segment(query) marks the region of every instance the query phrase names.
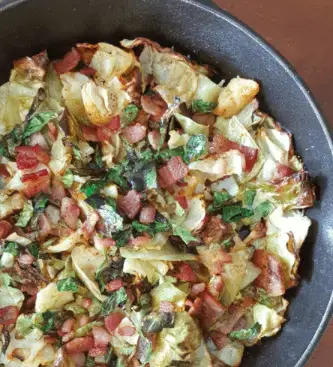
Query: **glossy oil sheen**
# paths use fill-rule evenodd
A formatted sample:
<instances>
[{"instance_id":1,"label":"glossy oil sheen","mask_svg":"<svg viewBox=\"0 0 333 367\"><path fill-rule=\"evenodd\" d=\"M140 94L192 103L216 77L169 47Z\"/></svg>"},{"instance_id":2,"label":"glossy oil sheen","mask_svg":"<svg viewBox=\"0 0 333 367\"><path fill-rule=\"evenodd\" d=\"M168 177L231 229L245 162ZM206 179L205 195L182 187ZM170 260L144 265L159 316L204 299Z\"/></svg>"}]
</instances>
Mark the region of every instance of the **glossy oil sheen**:
<instances>
[{"instance_id":1,"label":"glossy oil sheen","mask_svg":"<svg viewBox=\"0 0 333 367\"><path fill-rule=\"evenodd\" d=\"M294 134L297 150L303 158L310 173L319 188L319 201L307 214L314 220L310 233L303 247L300 274L302 278L298 287L287 294L290 304L287 322L278 336L265 340L259 345L247 350L242 366L271 367L282 367L302 366L316 344L327 323L332 310L333 226L333 165L331 140L321 116L303 84L287 64L261 39L226 13L209 9L191 1L177 0L25 0L19 1L2 1L0 7L0 78L2 82L7 80L12 60L47 48L51 57L61 56L75 42L116 42L125 37L145 36L161 42L206 63L216 66L222 76L228 78L239 75L259 80L261 85L261 101L263 108Z\"/></svg>"}]
</instances>

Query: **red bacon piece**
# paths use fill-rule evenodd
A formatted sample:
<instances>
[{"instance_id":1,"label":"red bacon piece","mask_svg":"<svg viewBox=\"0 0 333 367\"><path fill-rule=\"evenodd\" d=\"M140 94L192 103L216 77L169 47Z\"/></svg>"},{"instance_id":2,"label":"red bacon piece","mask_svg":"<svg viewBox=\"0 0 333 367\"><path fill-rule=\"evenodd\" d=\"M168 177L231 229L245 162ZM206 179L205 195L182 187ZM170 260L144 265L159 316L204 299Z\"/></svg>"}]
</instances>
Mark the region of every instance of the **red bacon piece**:
<instances>
[{"instance_id":1,"label":"red bacon piece","mask_svg":"<svg viewBox=\"0 0 333 367\"><path fill-rule=\"evenodd\" d=\"M8 221L4 220L0 220L0 239L5 239L9 234L12 228L12 226Z\"/></svg>"},{"instance_id":2,"label":"red bacon piece","mask_svg":"<svg viewBox=\"0 0 333 367\"><path fill-rule=\"evenodd\" d=\"M109 292L112 292L117 290L123 287L124 284L123 283L122 279L118 278L120 279L115 279L111 281L105 285L105 289Z\"/></svg>"},{"instance_id":3,"label":"red bacon piece","mask_svg":"<svg viewBox=\"0 0 333 367\"><path fill-rule=\"evenodd\" d=\"M81 58L80 54L77 50L77 49L73 47L70 51L65 54L63 58L53 63L54 70L58 73L56 74L62 74L70 71L74 69L78 64Z\"/></svg>"},{"instance_id":4,"label":"red bacon piece","mask_svg":"<svg viewBox=\"0 0 333 367\"><path fill-rule=\"evenodd\" d=\"M164 166L158 170L158 174L160 179L160 185L162 188L166 188L172 185L178 181L179 180L183 179L188 173L188 169L187 165L183 162L182 158L178 156L175 156L170 159L165 166Z\"/></svg>"},{"instance_id":5,"label":"red bacon piece","mask_svg":"<svg viewBox=\"0 0 333 367\"><path fill-rule=\"evenodd\" d=\"M157 93L152 93L154 94L146 94L142 96L141 97L141 103L143 110L147 113L151 115L151 120L154 121L158 122L164 114L168 108L167 104L161 96Z\"/></svg>"},{"instance_id":6,"label":"red bacon piece","mask_svg":"<svg viewBox=\"0 0 333 367\"><path fill-rule=\"evenodd\" d=\"M81 337L74 339L71 341L65 344L65 348L66 350L69 354L83 352L87 352L94 347L94 341L93 337L89 336L84 336L86 337Z\"/></svg>"},{"instance_id":7,"label":"red bacon piece","mask_svg":"<svg viewBox=\"0 0 333 367\"><path fill-rule=\"evenodd\" d=\"M175 276L182 281L187 282L195 282L199 279L198 278L196 274L192 269L190 265L186 263L181 263L180 265L179 263L177 274L176 272Z\"/></svg>"},{"instance_id":8,"label":"red bacon piece","mask_svg":"<svg viewBox=\"0 0 333 367\"><path fill-rule=\"evenodd\" d=\"M114 334L115 331L125 316L122 312L114 312L107 316L104 321L106 328L110 334Z\"/></svg>"},{"instance_id":9,"label":"red bacon piece","mask_svg":"<svg viewBox=\"0 0 333 367\"><path fill-rule=\"evenodd\" d=\"M139 221L144 224L149 224L154 222L156 214L156 209L151 205L147 205L142 208L140 214Z\"/></svg>"},{"instance_id":10,"label":"red bacon piece","mask_svg":"<svg viewBox=\"0 0 333 367\"><path fill-rule=\"evenodd\" d=\"M78 218L80 214L80 209L78 205L76 204L75 200L71 198L66 197L62 199L61 206L61 216L64 220L67 225L72 229L76 229L77 223Z\"/></svg>"},{"instance_id":11,"label":"red bacon piece","mask_svg":"<svg viewBox=\"0 0 333 367\"><path fill-rule=\"evenodd\" d=\"M127 215L130 219L134 219L134 218L139 212L141 208L141 196L138 192L134 190L130 190L125 196L121 197L118 201L118 206L120 211Z\"/></svg>"},{"instance_id":12,"label":"red bacon piece","mask_svg":"<svg viewBox=\"0 0 333 367\"><path fill-rule=\"evenodd\" d=\"M131 144L137 143L145 138L147 133L147 128L144 126L138 123L135 124L130 126L129 126L123 129L123 135L127 141Z\"/></svg>"},{"instance_id":13,"label":"red bacon piece","mask_svg":"<svg viewBox=\"0 0 333 367\"><path fill-rule=\"evenodd\" d=\"M17 307L13 306L6 306L8 307L1 308L0 311L0 325L9 325L14 324L19 314L19 310Z\"/></svg>"}]
</instances>

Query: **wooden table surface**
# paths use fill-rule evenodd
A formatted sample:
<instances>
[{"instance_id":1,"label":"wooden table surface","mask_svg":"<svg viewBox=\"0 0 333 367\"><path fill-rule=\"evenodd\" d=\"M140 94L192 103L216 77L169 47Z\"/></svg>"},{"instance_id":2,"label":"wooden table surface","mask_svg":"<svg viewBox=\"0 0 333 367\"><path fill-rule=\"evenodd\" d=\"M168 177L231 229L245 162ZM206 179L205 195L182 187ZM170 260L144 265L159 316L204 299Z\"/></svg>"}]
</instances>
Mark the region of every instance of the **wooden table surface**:
<instances>
[{"instance_id":1,"label":"wooden table surface","mask_svg":"<svg viewBox=\"0 0 333 367\"><path fill-rule=\"evenodd\" d=\"M215 3L247 24L271 44L293 65L306 82L333 129L333 0L281 0L277 1L269 0L215 0ZM333 321L327 330L318 347L305 367L333 367Z\"/></svg>"}]
</instances>

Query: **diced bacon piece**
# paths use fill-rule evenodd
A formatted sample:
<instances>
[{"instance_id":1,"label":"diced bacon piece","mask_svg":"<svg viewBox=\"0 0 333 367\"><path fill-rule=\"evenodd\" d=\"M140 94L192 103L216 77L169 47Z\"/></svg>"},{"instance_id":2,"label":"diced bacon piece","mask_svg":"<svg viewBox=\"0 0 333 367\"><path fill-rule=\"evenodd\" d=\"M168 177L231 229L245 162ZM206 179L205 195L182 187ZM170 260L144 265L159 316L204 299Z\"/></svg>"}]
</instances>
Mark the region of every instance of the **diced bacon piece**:
<instances>
[{"instance_id":1,"label":"diced bacon piece","mask_svg":"<svg viewBox=\"0 0 333 367\"><path fill-rule=\"evenodd\" d=\"M250 307L256 303L255 299L251 297L244 297L240 305L241 306L246 309L246 308Z\"/></svg>"},{"instance_id":2,"label":"diced bacon piece","mask_svg":"<svg viewBox=\"0 0 333 367\"><path fill-rule=\"evenodd\" d=\"M282 266L280 262L274 255L270 254L266 251L261 249L256 249L253 254L252 261L255 265L261 269L261 274L256 278L255 283L256 287L262 288L266 291L268 295L273 296L280 296L284 294L286 289L285 288Z\"/></svg>"},{"instance_id":3,"label":"diced bacon piece","mask_svg":"<svg viewBox=\"0 0 333 367\"><path fill-rule=\"evenodd\" d=\"M96 347L102 347L102 348L107 346L110 340L110 335L105 329L105 328L97 326L94 326L92 330L92 332L94 339L94 343Z\"/></svg>"},{"instance_id":4,"label":"diced bacon piece","mask_svg":"<svg viewBox=\"0 0 333 367\"><path fill-rule=\"evenodd\" d=\"M58 331L59 336L62 336L62 342L65 343L66 343L75 338L75 335L74 331L72 331L68 333L64 333L60 331Z\"/></svg>"},{"instance_id":5,"label":"diced bacon piece","mask_svg":"<svg viewBox=\"0 0 333 367\"><path fill-rule=\"evenodd\" d=\"M120 128L120 116L118 115L114 117L113 117L110 122L105 125L103 125L103 127L107 127L112 133L116 133Z\"/></svg>"},{"instance_id":6,"label":"diced bacon piece","mask_svg":"<svg viewBox=\"0 0 333 367\"><path fill-rule=\"evenodd\" d=\"M190 265L186 263L181 263L180 265L179 263L177 274L176 272L175 276L182 281L187 282L195 282L199 279L198 278L196 274L192 269Z\"/></svg>"},{"instance_id":7,"label":"diced bacon piece","mask_svg":"<svg viewBox=\"0 0 333 367\"><path fill-rule=\"evenodd\" d=\"M190 308L188 312L190 316L195 316L199 315L202 309L203 304L203 300L199 297L197 297L194 301L192 306Z\"/></svg>"},{"instance_id":8,"label":"diced bacon piece","mask_svg":"<svg viewBox=\"0 0 333 367\"><path fill-rule=\"evenodd\" d=\"M35 260L33 256L29 254L20 254L17 259L20 264L25 265L32 265Z\"/></svg>"},{"instance_id":9,"label":"diced bacon piece","mask_svg":"<svg viewBox=\"0 0 333 367\"><path fill-rule=\"evenodd\" d=\"M224 334L229 334L240 319L245 313L246 309L238 305L231 305L228 309L228 311L224 313L224 314L221 320L217 322L214 326L214 329Z\"/></svg>"},{"instance_id":10,"label":"diced bacon piece","mask_svg":"<svg viewBox=\"0 0 333 367\"><path fill-rule=\"evenodd\" d=\"M274 179L281 179L292 176L292 175L296 173L293 169L287 166L280 163L277 163L276 165L276 169L274 173Z\"/></svg>"},{"instance_id":11,"label":"diced bacon piece","mask_svg":"<svg viewBox=\"0 0 333 367\"><path fill-rule=\"evenodd\" d=\"M203 303L202 302L202 307L200 315L201 322L204 329L208 329L209 328L222 316L225 311L225 309L219 301L212 295L207 291L204 291L201 296Z\"/></svg>"},{"instance_id":12,"label":"diced bacon piece","mask_svg":"<svg viewBox=\"0 0 333 367\"><path fill-rule=\"evenodd\" d=\"M244 155L246 163L246 167L245 168L246 172L250 172L255 164L257 160L258 153L258 149L245 146L241 145L229 140L222 135L216 133L213 138L213 142L211 143L210 152L212 153L216 153L220 154L232 150L237 150Z\"/></svg>"},{"instance_id":13,"label":"diced bacon piece","mask_svg":"<svg viewBox=\"0 0 333 367\"><path fill-rule=\"evenodd\" d=\"M179 195L175 196L175 199L184 210L188 209L188 203L186 197L182 195Z\"/></svg>"},{"instance_id":14,"label":"diced bacon piece","mask_svg":"<svg viewBox=\"0 0 333 367\"><path fill-rule=\"evenodd\" d=\"M12 228L12 226L8 221L4 220L0 220L0 239L2 239L6 238L9 234Z\"/></svg>"},{"instance_id":15,"label":"diced bacon piece","mask_svg":"<svg viewBox=\"0 0 333 367\"><path fill-rule=\"evenodd\" d=\"M29 146L32 146L39 145L39 146L47 151L49 149L46 141L42 133L38 132L33 134L30 136Z\"/></svg>"},{"instance_id":16,"label":"diced bacon piece","mask_svg":"<svg viewBox=\"0 0 333 367\"><path fill-rule=\"evenodd\" d=\"M131 246L136 247L140 247L140 246L145 244L151 240L153 238L147 234L144 234L144 235L136 237L130 240L130 242Z\"/></svg>"},{"instance_id":17,"label":"diced bacon piece","mask_svg":"<svg viewBox=\"0 0 333 367\"><path fill-rule=\"evenodd\" d=\"M5 164L0 164L0 176L2 176L6 178L10 177L10 173L9 173Z\"/></svg>"},{"instance_id":18,"label":"diced bacon piece","mask_svg":"<svg viewBox=\"0 0 333 367\"><path fill-rule=\"evenodd\" d=\"M128 126L129 127L124 128L122 133L125 138L130 144L134 144L142 140L146 137L147 132L147 128L144 126L138 123L136 123L136 124Z\"/></svg>"},{"instance_id":19,"label":"diced bacon piece","mask_svg":"<svg viewBox=\"0 0 333 367\"><path fill-rule=\"evenodd\" d=\"M114 334L115 331L125 316L122 312L114 312L107 316L104 321L106 328L110 334Z\"/></svg>"},{"instance_id":20,"label":"diced bacon piece","mask_svg":"<svg viewBox=\"0 0 333 367\"><path fill-rule=\"evenodd\" d=\"M25 174L21 179L21 181L25 183L23 191L25 195L29 198L31 198L41 192L48 193L50 189L50 177L47 170L45 169L35 173Z\"/></svg>"},{"instance_id":21,"label":"diced bacon piece","mask_svg":"<svg viewBox=\"0 0 333 367\"><path fill-rule=\"evenodd\" d=\"M207 267L211 274L221 274L223 270L225 262L226 263L231 263L232 261L232 256L228 253L225 252L221 249L200 249L199 257L200 257L202 263Z\"/></svg>"},{"instance_id":22,"label":"diced bacon piece","mask_svg":"<svg viewBox=\"0 0 333 367\"><path fill-rule=\"evenodd\" d=\"M222 290L224 286L224 282L222 276L220 275L214 275L211 279L208 288L211 294L215 295L213 296L218 296L219 294Z\"/></svg>"},{"instance_id":23,"label":"diced bacon piece","mask_svg":"<svg viewBox=\"0 0 333 367\"><path fill-rule=\"evenodd\" d=\"M154 207L151 205L147 205L142 208L140 214L139 221L144 224L149 224L154 222L155 221L156 211L155 207Z\"/></svg>"},{"instance_id":24,"label":"diced bacon piece","mask_svg":"<svg viewBox=\"0 0 333 367\"><path fill-rule=\"evenodd\" d=\"M139 212L141 208L141 194L134 190L130 190L125 196L121 197L118 201L118 206L120 211L127 215L130 219L134 219L134 218Z\"/></svg>"},{"instance_id":25,"label":"diced bacon piece","mask_svg":"<svg viewBox=\"0 0 333 367\"><path fill-rule=\"evenodd\" d=\"M53 178L52 183L51 198L59 204L63 201L62 200L66 197L66 190L63 183L55 178Z\"/></svg>"},{"instance_id":26,"label":"diced bacon piece","mask_svg":"<svg viewBox=\"0 0 333 367\"><path fill-rule=\"evenodd\" d=\"M224 236L232 233L233 229L230 223L225 223L223 220L216 216L212 216L209 220L204 229L201 236L202 236L203 241L207 244L214 243L219 243Z\"/></svg>"},{"instance_id":27,"label":"diced bacon piece","mask_svg":"<svg viewBox=\"0 0 333 367\"><path fill-rule=\"evenodd\" d=\"M89 308L92 304L92 299L90 298L84 298L82 301L82 307L86 308L84 309L89 309Z\"/></svg>"},{"instance_id":28,"label":"diced bacon piece","mask_svg":"<svg viewBox=\"0 0 333 367\"><path fill-rule=\"evenodd\" d=\"M90 67L85 67L81 68L79 72L84 75L89 76L94 76L96 74L96 70L94 68Z\"/></svg>"},{"instance_id":29,"label":"diced bacon piece","mask_svg":"<svg viewBox=\"0 0 333 367\"><path fill-rule=\"evenodd\" d=\"M90 240L89 239L93 233L95 227L99 220L99 216L97 212L93 212L87 217L82 226L81 229L83 235L86 240Z\"/></svg>"},{"instance_id":30,"label":"diced bacon piece","mask_svg":"<svg viewBox=\"0 0 333 367\"><path fill-rule=\"evenodd\" d=\"M107 353L108 349L107 347L94 347L88 351L90 352L88 353L90 357L96 357L105 355ZM100 364L99 366L101 366Z\"/></svg>"},{"instance_id":31,"label":"diced bacon piece","mask_svg":"<svg viewBox=\"0 0 333 367\"><path fill-rule=\"evenodd\" d=\"M78 353L72 353L71 356L71 360L74 362L75 366L76 367L84 367L86 362L86 358L84 353L82 352Z\"/></svg>"},{"instance_id":32,"label":"diced bacon piece","mask_svg":"<svg viewBox=\"0 0 333 367\"><path fill-rule=\"evenodd\" d=\"M214 330L209 333L209 336L212 340L216 346L219 350L223 349L224 347L225 346L231 342L229 338L224 334L218 331Z\"/></svg>"},{"instance_id":33,"label":"diced bacon piece","mask_svg":"<svg viewBox=\"0 0 333 367\"><path fill-rule=\"evenodd\" d=\"M73 340L65 344L65 350L70 354L78 353L83 352L87 352L92 348L94 347L94 341L93 337L89 336L84 336L86 337L80 337Z\"/></svg>"},{"instance_id":34,"label":"diced bacon piece","mask_svg":"<svg viewBox=\"0 0 333 367\"><path fill-rule=\"evenodd\" d=\"M79 327L81 327L89 323L89 318L88 316L84 314L85 315L81 315L78 317L78 321Z\"/></svg>"},{"instance_id":35,"label":"diced bacon piece","mask_svg":"<svg viewBox=\"0 0 333 367\"><path fill-rule=\"evenodd\" d=\"M81 58L80 54L77 50L77 49L73 47L70 51L65 54L63 58L53 63L54 70L58 73L56 74L62 74L70 71L74 69L78 64Z\"/></svg>"},{"instance_id":36,"label":"diced bacon piece","mask_svg":"<svg viewBox=\"0 0 333 367\"><path fill-rule=\"evenodd\" d=\"M66 197L62 199L61 206L61 216L64 220L67 225L72 229L76 229L77 223L78 218L80 214L80 209L78 205L76 204L75 200L71 198Z\"/></svg>"},{"instance_id":37,"label":"diced bacon piece","mask_svg":"<svg viewBox=\"0 0 333 367\"><path fill-rule=\"evenodd\" d=\"M74 328L75 323L75 319L73 318L69 319L67 319L63 324L61 328L61 332L66 333L67 333L71 332Z\"/></svg>"},{"instance_id":38,"label":"diced bacon piece","mask_svg":"<svg viewBox=\"0 0 333 367\"><path fill-rule=\"evenodd\" d=\"M120 279L115 279L106 284L105 288L108 292L112 292L117 290L123 287L123 283L122 279L118 278Z\"/></svg>"},{"instance_id":39,"label":"diced bacon piece","mask_svg":"<svg viewBox=\"0 0 333 367\"><path fill-rule=\"evenodd\" d=\"M98 142L100 141L98 136L97 133L97 128L93 127L83 126L82 129L83 136L87 141Z\"/></svg>"},{"instance_id":40,"label":"diced bacon piece","mask_svg":"<svg viewBox=\"0 0 333 367\"><path fill-rule=\"evenodd\" d=\"M166 301L162 301L160 302L159 311L162 312L173 312L175 308L174 305L170 302Z\"/></svg>"},{"instance_id":41,"label":"diced bacon piece","mask_svg":"<svg viewBox=\"0 0 333 367\"><path fill-rule=\"evenodd\" d=\"M52 228L49 234L53 236L60 237L67 237L74 232L69 228L64 226L57 226Z\"/></svg>"},{"instance_id":42,"label":"diced bacon piece","mask_svg":"<svg viewBox=\"0 0 333 367\"><path fill-rule=\"evenodd\" d=\"M53 205L48 205L45 210L44 212L47 217L52 225L53 226L57 224L60 220L60 209L57 207Z\"/></svg>"},{"instance_id":43,"label":"diced bacon piece","mask_svg":"<svg viewBox=\"0 0 333 367\"><path fill-rule=\"evenodd\" d=\"M151 130L153 131L148 132L148 139L149 143L154 150L157 150L158 147L161 139L161 135L160 135L159 131L155 130Z\"/></svg>"},{"instance_id":44,"label":"diced bacon piece","mask_svg":"<svg viewBox=\"0 0 333 367\"><path fill-rule=\"evenodd\" d=\"M34 152L36 156L38 161L42 163L47 164L50 162L50 156L47 151L38 144L37 144L32 147Z\"/></svg>"},{"instance_id":45,"label":"diced bacon piece","mask_svg":"<svg viewBox=\"0 0 333 367\"><path fill-rule=\"evenodd\" d=\"M165 188L172 185L178 181L184 178L188 173L188 169L187 165L183 162L182 158L178 156L175 156L170 159L165 166L164 166L158 170L158 174L160 179L160 187Z\"/></svg>"},{"instance_id":46,"label":"diced bacon piece","mask_svg":"<svg viewBox=\"0 0 333 367\"><path fill-rule=\"evenodd\" d=\"M197 122L199 124L203 125L210 126L214 125L216 117L214 114L210 113L196 113L191 117L193 121Z\"/></svg>"},{"instance_id":47,"label":"diced bacon piece","mask_svg":"<svg viewBox=\"0 0 333 367\"><path fill-rule=\"evenodd\" d=\"M128 325L127 325L118 328L117 333L121 336L133 336L136 331L135 327Z\"/></svg>"},{"instance_id":48,"label":"diced bacon piece","mask_svg":"<svg viewBox=\"0 0 333 367\"><path fill-rule=\"evenodd\" d=\"M47 236L50 232L51 230L51 226L50 222L48 218L45 214L41 214L38 218L39 232L39 234L42 238Z\"/></svg>"},{"instance_id":49,"label":"diced bacon piece","mask_svg":"<svg viewBox=\"0 0 333 367\"><path fill-rule=\"evenodd\" d=\"M165 113L168 107L167 104L161 96L157 93L152 93L154 94L146 94L142 96L141 97L141 103L143 110L147 113L151 115L151 120L158 122Z\"/></svg>"},{"instance_id":50,"label":"diced bacon piece","mask_svg":"<svg viewBox=\"0 0 333 367\"><path fill-rule=\"evenodd\" d=\"M22 170L27 169L34 169L36 168L38 164L38 160L36 155L33 149L33 147L27 146L19 146L15 149L17 153L18 153L16 157L16 161L18 169Z\"/></svg>"},{"instance_id":51,"label":"diced bacon piece","mask_svg":"<svg viewBox=\"0 0 333 367\"><path fill-rule=\"evenodd\" d=\"M58 132L57 126L54 123L50 122L48 124L48 136L52 142L55 142L57 140Z\"/></svg>"},{"instance_id":52,"label":"diced bacon piece","mask_svg":"<svg viewBox=\"0 0 333 367\"><path fill-rule=\"evenodd\" d=\"M5 307L0 309L0 325L9 325L14 324L19 314L19 310L17 307L13 306L7 306Z\"/></svg>"},{"instance_id":53,"label":"diced bacon piece","mask_svg":"<svg viewBox=\"0 0 333 367\"><path fill-rule=\"evenodd\" d=\"M247 321L245 316L241 317L235 325L232 330L234 331L237 330L245 329L247 325Z\"/></svg>"},{"instance_id":54,"label":"diced bacon piece","mask_svg":"<svg viewBox=\"0 0 333 367\"><path fill-rule=\"evenodd\" d=\"M198 295L204 291L206 287L205 283L198 283L193 285L191 291L190 296L193 298L197 297Z\"/></svg>"},{"instance_id":55,"label":"diced bacon piece","mask_svg":"<svg viewBox=\"0 0 333 367\"><path fill-rule=\"evenodd\" d=\"M98 140L102 142L103 141L108 141L113 134L111 130L106 126L102 126L97 128L97 134Z\"/></svg>"},{"instance_id":56,"label":"diced bacon piece","mask_svg":"<svg viewBox=\"0 0 333 367\"><path fill-rule=\"evenodd\" d=\"M49 174L47 169L44 169L37 172L32 173L24 174L21 180L23 183L31 181L33 181L37 180L42 177L48 176Z\"/></svg>"},{"instance_id":57,"label":"diced bacon piece","mask_svg":"<svg viewBox=\"0 0 333 367\"><path fill-rule=\"evenodd\" d=\"M94 243L97 248L102 248L100 247L108 248L113 246L117 243L111 238L101 238L97 235L95 236L94 237Z\"/></svg>"},{"instance_id":58,"label":"diced bacon piece","mask_svg":"<svg viewBox=\"0 0 333 367\"><path fill-rule=\"evenodd\" d=\"M56 336L46 335L45 334L44 339L45 343L48 344L55 344L57 342L58 338Z\"/></svg>"}]
</instances>

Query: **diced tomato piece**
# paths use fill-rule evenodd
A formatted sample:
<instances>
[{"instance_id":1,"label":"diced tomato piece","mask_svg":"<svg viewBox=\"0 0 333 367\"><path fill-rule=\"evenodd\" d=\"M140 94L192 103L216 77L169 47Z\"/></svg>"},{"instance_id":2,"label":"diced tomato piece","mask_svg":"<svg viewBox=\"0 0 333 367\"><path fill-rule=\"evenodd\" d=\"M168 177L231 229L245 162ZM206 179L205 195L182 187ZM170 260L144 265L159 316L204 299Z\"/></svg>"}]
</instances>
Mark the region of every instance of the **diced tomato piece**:
<instances>
[{"instance_id":1,"label":"diced tomato piece","mask_svg":"<svg viewBox=\"0 0 333 367\"><path fill-rule=\"evenodd\" d=\"M70 354L83 352L87 352L94 347L94 341L93 337L89 336L84 336L86 337L81 337L74 339L71 341L65 344L65 350Z\"/></svg>"},{"instance_id":2,"label":"diced tomato piece","mask_svg":"<svg viewBox=\"0 0 333 367\"><path fill-rule=\"evenodd\" d=\"M165 166L164 166L158 170L158 174L160 179L160 187L165 188L172 185L183 178L188 174L188 169L187 165L183 162L182 158L178 156L175 156L170 159Z\"/></svg>"},{"instance_id":3,"label":"diced tomato piece","mask_svg":"<svg viewBox=\"0 0 333 367\"><path fill-rule=\"evenodd\" d=\"M60 204L62 201L66 196L66 190L64 185L63 182L62 182L54 177L52 181L52 185L51 196L52 200L53 200Z\"/></svg>"},{"instance_id":4,"label":"diced tomato piece","mask_svg":"<svg viewBox=\"0 0 333 367\"><path fill-rule=\"evenodd\" d=\"M0 325L10 325L15 323L17 318L19 314L19 310L17 307L13 306L6 306L8 307L1 308L0 311Z\"/></svg>"},{"instance_id":5,"label":"diced tomato piece","mask_svg":"<svg viewBox=\"0 0 333 367\"><path fill-rule=\"evenodd\" d=\"M76 204L75 200L71 198L66 197L62 199L61 206L61 216L64 220L67 225L72 229L76 229L77 225L77 223L80 213L80 209L78 205Z\"/></svg>"},{"instance_id":6,"label":"diced tomato piece","mask_svg":"<svg viewBox=\"0 0 333 367\"><path fill-rule=\"evenodd\" d=\"M151 205L145 205L141 210L140 214L139 221L144 224L149 224L154 222L155 221L156 211L155 207L154 207Z\"/></svg>"},{"instance_id":7,"label":"diced tomato piece","mask_svg":"<svg viewBox=\"0 0 333 367\"><path fill-rule=\"evenodd\" d=\"M192 286L190 296L193 298L197 297L198 295L204 291L206 287L205 283L197 283Z\"/></svg>"},{"instance_id":8,"label":"diced tomato piece","mask_svg":"<svg viewBox=\"0 0 333 367\"><path fill-rule=\"evenodd\" d=\"M186 197L181 195L177 195L175 198L175 199L184 210L188 209L188 203Z\"/></svg>"},{"instance_id":9,"label":"diced tomato piece","mask_svg":"<svg viewBox=\"0 0 333 367\"><path fill-rule=\"evenodd\" d=\"M176 277L182 281L187 282L195 282L199 279L198 278L196 274L192 269L190 265L186 263L180 263L178 267L178 270L176 274Z\"/></svg>"},{"instance_id":10,"label":"diced tomato piece","mask_svg":"<svg viewBox=\"0 0 333 367\"><path fill-rule=\"evenodd\" d=\"M130 144L134 144L142 140L146 137L147 132L147 128L139 123L135 123L137 124L131 125L123 129L122 133L125 138Z\"/></svg>"},{"instance_id":11,"label":"diced tomato piece","mask_svg":"<svg viewBox=\"0 0 333 367\"><path fill-rule=\"evenodd\" d=\"M94 68L90 67L85 67L81 69L80 69L79 73L80 71L80 73L85 75L88 76L94 76L96 74L96 70Z\"/></svg>"},{"instance_id":12,"label":"diced tomato piece","mask_svg":"<svg viewBox=\"0 0 333 367\"><path fill-rule=\"evenodd\" d=\"M223 314L225 311L225 309L222 305L217 299L217 298L210 294L208 291L204 291L201 296L203 303L202 302L202 307L200 315L200 318L203 328L206 329L210 328Z\"/></svg>"},{"instance_id":13,"label":"diced tomato piece","mask_svg":"<svg viewBox=\"0 0 333 367\"><path fill-rule=\"evenodd\" d=\"M104 327L94 326L92 330L92 335L93 333L95 347L106 347L108 344L110 340L110 334L103 328Z\"/></svg>"},{"instance_id":14,"label":"diced tomato piece","mask_svg":"<svg viewBox=\"0 0 333 367\"><path fill-rule=\"evenodd\" d=\"M98 136L97 133L97 128L93 127L83 126L82 129L83 136L87 141L98 142L100 141Z\"/></svg>"},{"instance_id":15,"label":"diced tomato piece","mask_svg":"<svg viewBox=\"0 0 333 367\"><path fill-rule=\"evenodd\" d=\"M9 234L12 228L12 226L8 221L4 220L0 220L0 239L5 239Z\"/></svg>"},{"instance_id":16,"label":"diced tomato piece","mask_svg":"<svg viewBox=\"0 0 333 367\"><path fill-rule=\"evenodd\" d=\"M29 198L30 198L36 195L41 192L48 193L50 188L50 179L48 171L44 168L43 170L33 173L23 175L21 179L21 181L25 183L23 191L25 195Z\"/></svg>"},{"instance_id":17,"label":"diced tomato piece","mask_svg":"<svg viewBox=\"0 0 333 367\"><path fill-rule=\"evenodd\" d=\"M122 312L114 312L107 316L104 321L106 328L110 334L114 334L115 331L125 316Z\"/></svg>"},{"instance_id":18,"label":"diced tomato piece","mask_svg":"<svg viewBox=\"0 0 333 367\"><path fill-rule=\"evenodd\" d=\"M63 58L53 63L54 70L59 74L62 74L70 71L74 69L78 64L81 58L80 54L77 50L77 49L73 47L70 51L65 54Z\"/></svg>"},{"instance_id":19,"label":"diced tomato piece","mask_svg":"<svg viewBox=\"0 0 333 367\"><path fill-rule=\"evenodd\" d=\"M194 301L190 308L188 312L190 314L188 315L194 316L199 315L201 311L203 303L202 299L199 297L197 297Z\"/></svg>"},{"instance_id":20,"label":"diced tomato piece","mask_svg":"<svg viewBox=\"0 0 333 367\"><path fill-rule=\"evenodd\" d=\"M141 195L135 190L129 190L127 194L119 199L117 203L120 211L127 215L130 219L134 219L134 218L139 212L141 208Z\"/></svg>"},{"instance_id":21,"label":"diced tomato piece","mask_svg":"<svg viewBox=\"0 0 333 367\"><path fill-rule=\"evenodd\" d=\"M118 329L118 334L122 336L130 336L134 335L134 334L136 331L135 327L128 325L124 326L123 326L119 328Z\"/></svg>"},{"instance_id":22,"label":"diced tomato piece","mask_svg":"<svg viewBox=\"0 0 333 367\"><path fill-rule=\"evenodd\" d=\"M22 170L27 169L32 169L36 168L38 164L38 160L36 155L33 149L33 147L29 146L19 146L15 148L16 152L18 153L16 157L16 161L18 169Z\"/></svg>"},{"instance_id":23,"label":"diced tomato piece","mask_svg":"<svg viewBox=\"0 0 333 367\"><path fill-rule=\"evenodd\" d=\"M162 301L160 302L159 311L162 312L173 312L175 308L174 305L170 302L166 301Z\"/></svg>"},{"instance_id":24,"label":"diced tomato piece","mask_svg":"<svg viewBox=\"0 0 333 367\"><path fill-rule=\"evenodd\" d=\"M96 357L101 356L106 354L108 349L106 348L108 347L94 347L88 351L90 352L88 353L90 357Z\"/></svg>"},{"instance_id":25,"label":"diced tomato piece","mask_svg":"<svg viewBox=\"0 0 333 367\"><path fill-rule=\"evenodd\" d=\"M43 149L40 145L37 144L33 146L33 150L36 155L37 158L39 162L46 164L48 164L49 163L51 158L50 157L47 151Z\"/></svg>"},{"instance_id":26,"label":"diced tomato piece","mask_svg":"<svg viewBox=\"0 0 333 367\"><path fill-rule=\"evenodd\" d=\"M122 279L118 278L120 279L115 279L106 284L105 288L108 292L112 292L117 290L123 287L123 283Z\"/></svg>"},{"instance_id":27,"label":"diced tomato piece","mask_svg":"<svg viewBox=\"0 0 333 367\"><path fill-rule=\"evenodd\" d=\"M10 177L10 173L9 173L5 164L0 164L0 176L2 176L6 178Z\"/></svg>"},{"instance_id":28,"label":"diced tomato piece","mask_svg":"<svg viewBox=\"0 0 333 367\"><path fill-rule=\"evenodd\" d=\"M256 249L253 254L252 261L255 265L261 269L261 272L255 281L255 285L260 288L262 288L271 296L280 296L284 294L286 289L285 288L283 272L282 266L280 262L274 255L270 254L266 251L261 249Z\"/></svg>"},{"instance_id":29,"label":"diced tomato piece","mask_svg":"<svg viewBox=\"0 0 333 367\"><path fill-rule=\"evenodd\" d=\"M232 150L237 150L244 155L246 163L246 167L245 168L246 172L250 172L257 160L258 153L258 149L238 144L234 142L229 140L222 135L218 134L214 134L213 141L210 148L210 153L223 153Z\"/></svg>"},{"instance_id":30,"label":"diced tomato piece","mask_svg":"<svg viewBox=\"0 0 333 367\"><path fill-rule=\"evenodd\" d=\"M157 93L152 93L154 94L146 94L141 97L141 103L143 110L147 113L151 115L151 119L154 121L158 122L167 110L168 106L167 104L161 96Z\"/></svg>"},{"instance_id":31,"label":"diced tomato piece","mask_svg":"<svg viewBox=\"0 0 333 367\"><path fill-rule=\"evenodd\" d=\"M230 343L230 339L224 334L218 331L214 330L209 333L209 335L210 337L216 346L219 350L223 349L224 347L225 346Z\"/></svg>"}]
</instances>

